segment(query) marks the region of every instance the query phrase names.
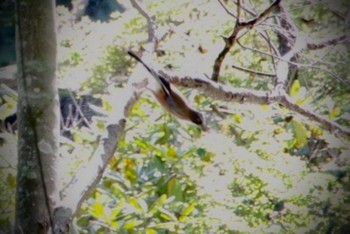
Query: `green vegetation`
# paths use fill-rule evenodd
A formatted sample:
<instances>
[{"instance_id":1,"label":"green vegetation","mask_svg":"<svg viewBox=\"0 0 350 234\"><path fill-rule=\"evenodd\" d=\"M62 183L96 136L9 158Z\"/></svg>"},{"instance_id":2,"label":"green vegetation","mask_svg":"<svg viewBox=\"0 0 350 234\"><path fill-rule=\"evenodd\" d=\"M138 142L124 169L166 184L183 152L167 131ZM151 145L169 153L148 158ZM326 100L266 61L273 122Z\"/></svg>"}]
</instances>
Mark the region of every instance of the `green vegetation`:
<instances>
[{"instance_id":1,"label":"green vegetation","mask_svg":"<svg viewBox=\"0 0 350 234\"><path fill-rule=\"evenodd\" d=\"M349 138L338 136L326 130L322 124L310 120L279 104L263 105L221 101L208 97L203 91L180 88L192 104L206 116L209 131L205 132L191 124L179 121L168 115L148 92L143 93L128 117L124 136L100 183L83 204L72 223L78 233L310 233L344 233L350 229L350 155ZM114 12L109 22L92 21L86 17L72 26L68 9L61 6L57 7L59 28L58 77L61 88L72 88L81 95L86 94L102 99L102 107L109 115L111 103L118 101L105 98L111 93L117 93L126 88L127 78L133 70L135 63L125 54L128 47L137 50L147 41L147 22L135 9L131 8L122 13ZM165 52L164 56L154 56L155 61L163 66L170 64L177 71L211 75L215 58L224 46L222 36L229 36L236 20L216 1L148 1L144 1L148 11L155 15L158 32L165 33L156 50ZM349 76L350 50L345 44L337 43L319 50L308 50L301 53L297 64L298 76L290 85L289 94L297 104L349 128ZM249 73L232 68L232 64L267 73L274 73L271 56L235 45L224 60L220 75L220 82L229 86L248 88L252 90L271 90L275 84L273 78ZM343 33L345 27L341 18L328 6L318 3L303 6L304 1L289 1L290 17L294 20L301 33L316 39ZM0 156L1 163L0 202L0 224L7 225L13 215L15 179L16 132L10 133L2 130ZM89 158L96 148L99 134L105 130L104 117L94 117L90 127L72 128L72 140L62 140L60 152L70 166L65 171L71 175L80 162ZM278 44L278 39L269 25L275 21L271 18L254 28L238 40L247 47L269 52L270 48L260 33L265 30L269 33L271 42ZM15 97L7 95L0 98L1 121L13 112ZM266 1L253 1L254 10L261 13L267 6ZM235 15L236 5L232 1L222 1L231 12ZM349 3L344 0L336 10L341 13L349 7ZM224 113L224 117L217 115L212 106L216 107ZM242 14L243 19L249 19L250 14Z\"/></svg>"}]
</instances>

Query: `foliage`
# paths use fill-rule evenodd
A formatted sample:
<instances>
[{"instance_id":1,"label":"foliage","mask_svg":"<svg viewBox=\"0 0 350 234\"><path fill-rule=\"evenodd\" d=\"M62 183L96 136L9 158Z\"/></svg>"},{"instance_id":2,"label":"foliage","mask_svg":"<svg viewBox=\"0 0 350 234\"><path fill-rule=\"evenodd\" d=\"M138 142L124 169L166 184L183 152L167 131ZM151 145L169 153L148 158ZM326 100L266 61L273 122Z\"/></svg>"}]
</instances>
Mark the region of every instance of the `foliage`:
<instances>
[{"instance_id":1,"label":"foliage","mask_svg":"<svg viewBox=\"0 0 350 234\"><path fill-rule=\"evenodd\" d=\"M165 114L152 97L146 93L134 107L128 119L125 135L101 182L96 189L84 203L74 220L74 229L80 233L254 233L343 233L349 229L350 212L349 187L350 169L348 140L323 130L321 126L278 105L261 106L212 100L195 90L182 90L191 103L205 114L211 131L205 132L190 124L181 122ZM92 21L86 17L72 27L69 21L69 11L62 7L57 7L60 28L59 35L59 77L61 86L73 88L82 94L89 94L102 99L104 109L108 112L110 103L117 100L107 100L104 95L125 88L119 77L127 77L132 68L130 60L124 53L127 48L139 48L147 39L147 21L135 10L128 10L123 13L115 12L109 22ZM172 64L173 69L185 72L195 70L200 73L211 74L214 59L223 47L222 37L230 33L235 21L216 1L204 1L196 2L183 0L170 2L158 1L144 1L149 11L155 14L159 31L167 31L170 27L174 30L160 41L158 51L166 51L165 55L154 59L162 65ZM349 125L349 89L344 83L348 77L349 50L342 44L320 50L304 52L300 62L315 66L300 66L297 80L290 86L290 94L297 104L308 108L344 125ZM271 57L238 46L233 48L226 59L220 76L224 84L259 90L269 90L275 84L272 79L233 69L232 64L263 72L272 73ZM299 29L315 38L319 38L344 31L344 27L331 10L320 2L301 8L305 1L290 1L291 16L297 23ZM90 128L72 128L73 139L62 141L61 153L67 160L67 174L72 174L79 163L87 159L94 151L99 134L104 130L104 118L93 118ZM239 40L247 47L268 51L268 45L259 35L260 25ZM14 172L0 168L1 177L7 179L0 184L7 191L13 191L13 178ZM261 1L256 1L253 8L259 13L267 6ZM5 139L2 150L12 144L14 139L10 133ZM4 98L1 108L9 109L11 102ZM230 1L225 1L229 10L235 11L235 5ZM225 112L224 117L217 115L213 106ZM115 82L116 88L110 89L110 82ZM347 78L337 79L331 73ZM270 18L266 24L274 21Z\"/></svg>"}]
</instances>

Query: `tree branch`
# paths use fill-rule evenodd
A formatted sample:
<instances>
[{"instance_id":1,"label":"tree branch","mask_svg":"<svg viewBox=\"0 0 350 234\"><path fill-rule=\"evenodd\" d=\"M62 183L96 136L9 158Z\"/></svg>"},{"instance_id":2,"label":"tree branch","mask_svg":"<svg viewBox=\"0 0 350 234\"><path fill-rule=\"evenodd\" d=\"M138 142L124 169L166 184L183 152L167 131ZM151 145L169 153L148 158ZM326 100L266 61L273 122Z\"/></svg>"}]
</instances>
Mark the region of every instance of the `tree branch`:
<instances>
[{"instance_id":1,"label":"tree branch","mask_svg":"<svg viewBox=\"0 0 350 234\"><path fill-rule=\"evenodd\" d=\"M63 218L71 218L78 210L83 202L89 194L96 186L101 179L106 168L109 162L112 158L118 146L120 140L124 133L127 117L132 108L138 99L141 93L138 89L145 85L144 76L140 82L137 71L139 67L136 67L129 78L128 87L124 90L110 96L110 100L118 100L118 102L112 102L112 114L109 118L106 124L106 131L100 138L98 146L88 162L81 164L67 186L66 186L60 190L60 202L61 206L56 207L57 214L62 220L62 215L67 216ZM155 21L155 17L149 15L146 11L144 6L136 0L131 0L132 5L138 10L141 15L145 17L148 23L148 40L145 46L150 48L152 53L156 48L157 44ZM139 64L136 66L143 67Z\"/></svg>"},{"instance_id":2,"label":"tree branch","mask_svg":"<svg viewBox=\"0 0 350 234\"><path fill-rule=\"evenodd\" d=\"M257 75L270 77L274 77L276 76L275 74L267 73L262 72L253 70L246 68L241 67L236 65L230 65L234 68L238 69L238 70L250 73Z\"/></svg>"},{"instance_id":3,"label":"tree branch","mask_svg":"<svg viewBox=\"0 0 350 234\"><path fill-rule=\"evenodd\" d=\"M329 120L324 117L297 105L287 93L282 89L276 89L272 92L259 91L242 88L235 88L223 85L206 78L193 76L193 77L184 75L177 73L170 73L167 71L160 71L163 75L173 83L185 87L199 89L209 96L218 100L230 102L253 103L263 105L268 105L272 103L279 103L281 104L290 110L300 114L320 124L326 129L334 133L350 137L350 129L342 126L334 122Z\"/></svg>"},{"instance_id":4,"label":"tree branch","mask_svg":"<svg viewBox=\"0 0 350 234\"><path fill-rule=\"evenodd\" d=\"M312 50L321 49L325 47L330 45L334 45L339 43L343 41L349 40L349 38L344 34L342 35L338 35L334 37L330 38L328 38L316 41L311 39L307 39L307 49Z\"/></svg>"},{"instance_id":5,"label":"tree branch","mask_svg":"<svg viewBox=\"0 0 350 234\"><path fill-rule=\"evenodd\" d=\"M150 15L147 11L146 8L143 3L139 2L136 0L130 0L132 4L133 7L147 20L148 30L148 42L152 44L154 47L157 46L158 40L155 32L156 30L155 17L154 15Z\"/></svg>"},{"instance_id":6,"label":"tree branch","mask_svg":"<svg viewBox=\"0 0 350 234\"><path fill-rule=\"evenodd\" d=\"M280 2L282 0L276 0L266 9L256 17L254 19L247 21L238 23L240 24L240 26L245 27L251 28L256 24L262 21Z\"/></svg>"},{"instance_id":7,"label":"tree branch","mask_svg":"<svg viewBox=\"0 0 350 234\"><path fill-rule=\"evenodd\" d=\"M212 80L217 81L218 81L222 63L225 58L227 54L234 45L238 37L239 32L244 29L248 30L252 29L254 25L263 20L272 10L275 7L279 4L281 0L275 0L271 5L260 14L252 20L240 22L240 1L237 2L237 19L233 30L230 36L226 38L224 38L225 45L223 49L219 54L214 63L213 72L211 78Z\"/></svg>"},{"instance_id":8,"label":"tree branch","mask_svg":"<svg viewBox=\"0 0 350 234\"><path fill-rule=\"evenodd\" d=\"M103 173L114 154L118 146L119 141L123 135L127 117L132 107L138 99L138 94L130 88L123 92L119 92L118 94L111 98L111 100L119 100L113 107L112 115L109 118L106 125L106 132L101 137L97 148L89 161L80 165L70 183L64 188L60 190L61 206L70 208L71 209L73 216L88 195L95 187L102 177Z\"/></svg>"},{"instance_id":9,"label":"tree branch","mask_svg":"<svg viewBox=\"0 0 350 234\"><path fill-rule=\"evenodd\" d=\"M218 0L218 1L222 7L223 7L227 14L231 15L233 18L237 19L237 17L227 9L227 7L223 4L221 0Z\"/></svg>"}]
</instances>

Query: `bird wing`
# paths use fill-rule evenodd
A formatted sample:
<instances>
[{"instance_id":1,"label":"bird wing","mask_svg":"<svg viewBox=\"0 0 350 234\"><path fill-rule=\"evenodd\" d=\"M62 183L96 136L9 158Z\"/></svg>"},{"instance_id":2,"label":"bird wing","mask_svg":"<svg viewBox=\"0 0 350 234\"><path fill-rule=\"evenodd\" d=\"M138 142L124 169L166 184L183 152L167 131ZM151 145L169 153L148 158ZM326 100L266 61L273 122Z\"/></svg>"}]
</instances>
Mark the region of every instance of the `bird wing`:
<instances>
[{"instance_id":1,"label":"bird wing","mask_svg":"<svg viewBox=\"0 0 350 234\"><path fill-rule=\"evenodd\" d=\"M156 93L157 94L155 94L160 103L171 113L182 119L187 119L184 117L188 114L183 112L185 111L179 107L181 106L186 107L185 110L189 108L181 96L177 91L172 89L171 86L170 82L160 75L153 69L148 66L144 61L133 52L129 50L128 53L131 56L141 63L143 65L159 84L165 96L165 100L163 96Z\"/></svg>"},{"instance_id":2,"label":"bird wing","mask_svg":"<svg viewBox=\"0 0 350 234\"><path fill-rule=\"evenodd\" d=\"M156 80L160 85L165 94L166 94L167 98L171 98L171 90L170 83L151 68L138 56L132 51L130 50L128 50L128 54L132 57L134 58L142 64L146 69Z\"/></svg>"}]
</instances>

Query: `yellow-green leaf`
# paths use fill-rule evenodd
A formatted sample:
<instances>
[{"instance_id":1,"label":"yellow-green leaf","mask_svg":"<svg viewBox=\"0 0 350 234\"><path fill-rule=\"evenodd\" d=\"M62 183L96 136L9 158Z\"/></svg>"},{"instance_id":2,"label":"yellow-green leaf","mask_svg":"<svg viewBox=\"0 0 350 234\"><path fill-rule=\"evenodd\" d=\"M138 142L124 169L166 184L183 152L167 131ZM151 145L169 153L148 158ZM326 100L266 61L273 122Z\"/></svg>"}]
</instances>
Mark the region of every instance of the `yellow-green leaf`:
<instances>
[{"instance_id":1,"label":"yellow-green leaf","mask_svg":"<svg viewBox=\"0 0 350 234\"><path fill-rule=\"evenodd\" d=\"M160 216L165 219L171 221L177 221L177 220L176 216L172 213L163 208L159 208L159 212L161 213Z\"/></svg>"},{"instance_id":2,"label":"yellow-green leaf","mask_svg":"<svg viewBox=\"0 0 350 234\"><path fill-rule=\"evenodd\" d=\"M124 226L123 225L124 229L130 230L128 229L132 229L137 226L141 224L143 222L139 220L132 220L127 222L126 222Z\"/></svg>"},{"instance_id":3,"label":"yellow-green leaf","mask_svg":"<svg viewBox=\"0 0 350 234\"><path fill-rule=\"evenodd\" d=\"M129 159L125 159L125 164L124 168L125 172L125 175L128 180L133 183L136 182L137 179L136 166L133 160Z\"/></svg>"},{"instance_id":4,"label":"yellow-green leaf","mask_svg":"<svg viewBox=\"0 0 350 234\"><path fill-rule=\"evenodd\" d=\"M175 149L172 147L168 147L168 156L171 158L176 158L177 157L177 153Z\"/></svg>"},{"instance_id":5,"label":"yellow-green leaf","mask_svg":"<svg viewBox=\"0 0 350 234\"><path fill-rule=\"evenodd\" d=\"M241 123L242 119L242 116L239 114L234 114L234 116L233 117L236 123Z\"/></svg>"},{"instance_id":6,"label":"yellow-green leaf","mask_svg":"<svg viewBox=\"0 0 350 234\"><path fill-rule=\"evenodd\" d=\"M293 97L297 96L299 92L300 88L300 84L299 80L295 80L292 85L290 89L290 95Z\"/></svg>"},{"instance_id":7,"label":"yellow-green leaf","mask_svg":"<svg viewBox=\"0 0 350 234\"><path fill-rule=\"evenodd\" d=\"M176 201L183 201L183 194L180 182L179 182L175 177L170 180L169 181L167 185L167 191L168 197L174 196Z\"/></svg>"},{"instance_id":8,"label":"yellow-green leaf","mask_svg":"<svg viewBox=\"0 0 350 234\"><path fill-rule=\"evenodd\" d=\"M307 142L308 136L307 130L305 128L303 124L297 121L293 120L292 123L294 134L294 136L296 140L296 147L299 148L303 147Z\"/></svg>"},{"instance_id":9,"label":"yellow-green leaf","mask_svg":"<svg viewBox=\"0 0 350 234\"><path fill-rule=\"evenodd\" d=\"M146 234L157 234L157 233L154 229L150 228L149 228L147 229L146 230Z\"/></svg>"},{"instance_id":10,"label":"yellow-green leaf","mask_svg":"<svg viewBox=\"0 0 350 234\"><path fill-rule=\"evenodd\" d=\"M195 205L192 203L192 204L185 208L183 212L182 213L182 214L179 219L180 222L184 222L187 218L190 213L194 210Z\"/></svg>"},{"instance_id":11,"label":"yellow-green leaf","mask_svg":"<svg viewBox=\"0 0 350 234\"><path fill-rule=\"evenodd\" d=\"M0 120L4 120L5 119L9 116L15 113L16 111L16 105L13 105L9 103L6 103L0 106Z\"/></svg>"},{"instance_id":12,"label":"yellow-green leaf","mask_svg":"<svg viewBox=\"0 0 350 234\"><path fill-rule=\"evenodd\" d=\"M93 205L93 207L92 214L97 217L100 217L104 215L104 209L103 205L99 202L95 202Z\"/></svg>"},{"instance_id":13,"label":"yellow-green leaf","mask_svg":"<svg viewBox=\"0 0 350 234\"><path fill-rule=\"evenodd\" d=\"M138 212L143 213L147 211L147 204L141 199L137 199L134 197L133 197L129 199L129 202Z\"/></svg>"},{"instance_id":14,"label":"yellow-green leaf","mask_svg":"<svg viewBox=\"0 0 350 234\"><path fill-rule=\"evenodd\" d=\"M175 222L165 222L167 223L163 223L157 224L152 226L152 228L159 229L167 229L171 231L172 230L174 230L175 226L179 223Z\"/></svg>"},{"instance_id":15,"label":"yellow-green leaf","mask_svg":"<svg viewBox=\"0 0 350 234\"><path fill-rule=\"evenodd\" d=\"M329 114L329 119L331 119L331 120L339 116L341 112L341 108L337 107L336 107L332 109Z\"/></svg>"},{"instance_id":16,"label":"yellow-green leaf","mask_svg":"<svg viewBox=\"0 0 350 234\"><path fill-rule=\"evenodd\" d=\"M186 207L182 213L182 215L188 216L193 210L195 206L193 202L192 204L191 204L187 207Z\"/></svg>"}]
</instances>

